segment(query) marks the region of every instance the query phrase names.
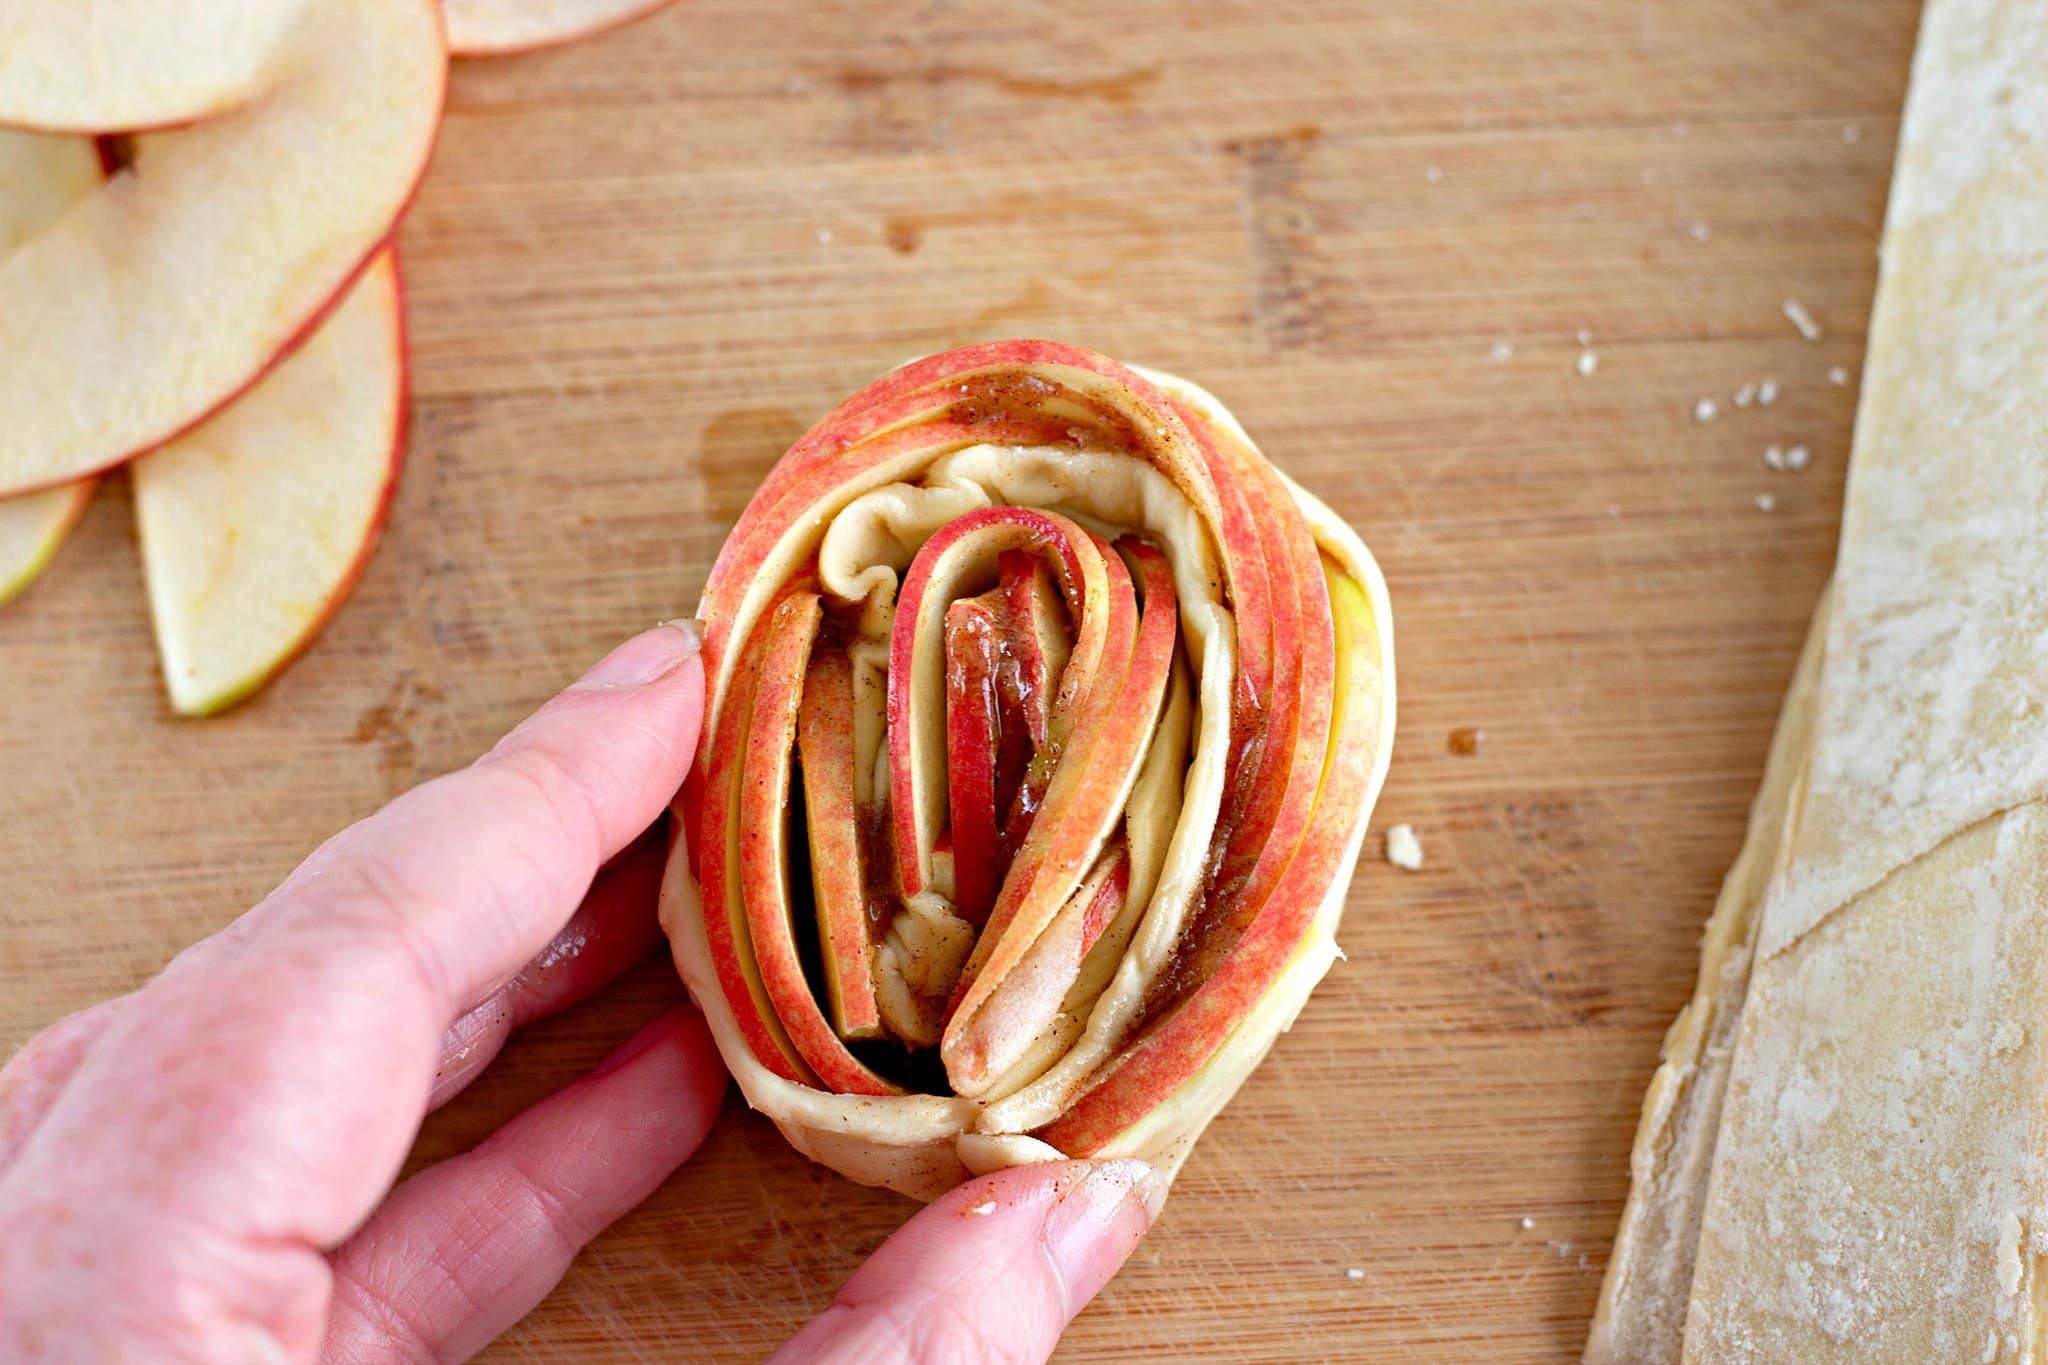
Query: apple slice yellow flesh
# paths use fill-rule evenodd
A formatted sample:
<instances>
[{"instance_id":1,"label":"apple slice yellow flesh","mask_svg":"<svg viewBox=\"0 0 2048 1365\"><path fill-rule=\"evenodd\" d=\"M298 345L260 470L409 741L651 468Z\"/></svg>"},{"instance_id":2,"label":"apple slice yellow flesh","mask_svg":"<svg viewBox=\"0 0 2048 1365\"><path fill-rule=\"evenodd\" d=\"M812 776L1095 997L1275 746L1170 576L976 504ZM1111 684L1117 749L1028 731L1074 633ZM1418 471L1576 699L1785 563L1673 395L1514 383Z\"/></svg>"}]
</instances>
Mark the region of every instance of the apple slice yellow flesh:
<instances>
[{"instance_id":1,"label":"apple slice yellow flesh","mask_svg":"<svg viewBox=\"0 0 2048 1365\"><path fill-rule=\"evenodd\" d=\"M239 394L303 336L385 241L424 169L439 121L446 65L434 0L313 0L296 29L278 89L243 110L189 129L140 139L135 164L0 264L0 495L50 486L116 465L183 432Z\"/></svg>"},{"instance_id":2,"label":"apple slice yellow flesh","mask_svg":"<svg viewBox=\"0 0 2048 1365\"><path fill-rule=\"evenodd\" d=\"M50 490L0 501L0 605L10 601L28 587L45 568L88 505L97 480L86 480Z\"/></svg>"},{"instance_id":3,"label":"apple slice yellow flesh","mask_svg":"<svg viewBox=\"0 0 2048 1365\"><path fill-rule=\"evenodd\" d=\"M450 53L462 57L504 55L567 43L638 19L665 7L673 0L445 0L444 10Z\"/></svg>"},{"instance_id":4,"label":"apple slice yellow flesh","mask_svg":"<svg viewBox=\"0 0 2048 1365\"><path fill-rule=\"evenodd\" d=\"M0 131L0 257L39 233L95 191L104 176L94 143L87 139ZM25 589L44 569L89 502L95 480L86 480L0 501L0 603L5 603Z\"/></svg>"},{"instance_id":5,"label":"apple slice yellow flesh","mask_svg":"<svg viewBox=\"0 0 2048 1365\"><path fill-rule=\"evenodd\" d=\"M395 256L387 249L306 345L226 411L132 466L138 529L162 668L174 709L189 716L216 713L255 692L311 642L355 583L381 529L402 455L406 401L403 307Z\"/></svg>"},{"instance_id":6,"label":"apple slice yellow flesh","mask_svg":"<svg viewBox=\"0 0 2048 1365\"><path fill-rule=\"evenodd\" d=\"M98 133L160 128L217 116L263 92L274 78L272 71L305 6L305 0L207 0L204 4L168 5L159 0L11 0L0 12L0 123L50 131Z\"/></svg>"}]
</instances>

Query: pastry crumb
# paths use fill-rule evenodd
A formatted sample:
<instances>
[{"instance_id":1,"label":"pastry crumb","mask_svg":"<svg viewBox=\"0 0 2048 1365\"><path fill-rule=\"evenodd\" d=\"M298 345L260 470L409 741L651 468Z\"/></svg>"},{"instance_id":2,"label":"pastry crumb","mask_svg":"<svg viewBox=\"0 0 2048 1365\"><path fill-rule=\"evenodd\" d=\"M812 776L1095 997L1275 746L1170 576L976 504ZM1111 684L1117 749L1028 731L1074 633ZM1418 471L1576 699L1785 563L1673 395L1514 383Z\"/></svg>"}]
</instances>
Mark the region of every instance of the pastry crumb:
<instances>
[{"instance_id":1,"label":"pastry crumb","mask_svg":"<svg viewBox=\"0 0 2048 1365\"><path fill-rule=\"evenodd\" d=\"M1824 337L1824 330L1801 301L1795 298L1788 298L1782 306L1782 312L1808 343L1817 343Z\"/></svg>"},{"instance_id":2,"label":"pastry crumb","mask_svg":"<svg viewBox=\"0 0 2048 1365\"><path fill-rule=\"evenodd\" d=\"M1695 405L1693 414L1696 422L1703 423L1712 421L1718 413L1718 405L1713 398L1701 398Z\"/></svg>"},{"instance_id":3,"label":"pastry crumb","mask_svg":"<svg viewBox=\"0 0 2048 1365\"><path fill-rule=\"evenodd\" d=\"M1849 374L1845 367L1837 365L1829 370L1828 377L1830 384L1837 387L1846 387L1849 381Z\"/></svg>"},{"instance_id":4,"label":"pastry crumb","mask_svg":"<svg viewBox=\"0 0 2048 1365\"><path fill-rule=\"evenodd\" d=\"M1754 500L1755 505L1758 511L1768 513L1774 510L1776 506L1776 499L1774 495L1769 493L1757 494Z\"/></svg>"},{"instance_id":5,"label":"pastry crumb","mask_svg":"<svg viewBox=\"0 0 2048 1365\"><path fill-rule=\"evenodd\" d=\"M1513 344L1504 340L1495 343L1491 352L1491 357L1494 363L1504 363L1513 358L1515 351Z\"/></svg>"},{"instance_id":6,"label":"pastry crumb","mask_svg":"<svg viewBox=\"0 0 2048 1365\"><path fill-rule=\"evenodd\" d=\"M1591 377L1598 369L1598 358L1595 352L1587 350L1581 352L1576 361L1577 373L1583 377Z\"/></svg>"},{"instance_id":7,"label":"pastry crumb","mask_svg":"<svg viewBox=\"0 0 2048 1365\"><path fill-rule=\"evenodd\" d=\"M1810 451L1806 445L1795 445L1784 451L1784 468L1795 472L1806 468L1810 459Z\"/></svg>"},{"instance_id":8,"label":"pastry crumb","mask_svg":"<svg viewBox=\"0 0 2048 1365\"><path fill-rule=\"evenodd\" d=\"M1520 1218L1519 1223L1520 1227L1524 1230L1532 1230L1535 1225L1534 1218L1526 1215Z\"/></svg>"},{"instance_id":9,"label":"pastry crumb","mask_svg":"<svg viewBox=\"0 0 2048 1365\"><path fill-rule=\"evenodd\" d=\"M1735 406L1740 409L1746 409L1751 406L1755 399L1758 386L1754 380L1743 384L1734 394L1733 401Z\"/></svg>"},{"instance_id":10,"label":"pastry crumb","mask_svg":"<svg viewBox=\"0 0 2048 1365\"><path fill-rule=\"evenodd\" d=\"M1385 857L1387 862L1404 870L1413 871L1421 869L1424 863L1423 851L1419 840L1412 826L1404 823L1392 826L1385 833Z\"/></svg>"},{"instance_id":11,"label":"pastry crumb","mask_svg":"<svg viewBox=\"0 0 2048 1365\"><path fill-rule=\"evenodd\" d=\"M967 1212L975 1216L985 1217L990 1215L996 1210L996 1203L992 1201L987 1201L970 1207Z\"/></svg>"},{"instance_id":12,"label":"pastry crumb","mask_svg":"<svg viewBox=\"0 0 2048 1365\"><path fill-rule=\"evenodd\" d=\"M1358 1267L1350 1267L1345 1270L1345 1279L1353 1281L1358 1281L1365 1278L1365 1273L1363 1269Z\"/></svg>"},{"instance_id":13,"label":"pastry crumb","mask_svg":"<svg viewBox=\"0 0 2048 1365\"><path fill-rule=\"evenodd\" d=\"M1447 748L1449 752L1463 756L1476 754L1484 742L1485 732L1481 727L1465 726L1452 730L1447 739Z\"/></svg>"},{"instance_id":14,"label":"pastry crumb","mask_svg":"<svg viewBox=\"0 0 2048 1365\"><path fill-rule=\"evenodd\" d=\"M1767 467L1776 470L1782 470L1786 468L1786 462L1785 449L1780 445L1774 444L1766 448L1764 456L1764 462Z\"/></svg>"},{"instance_id":15,"label":"pastry crumb","mask_svg":"<svg viewBox=\"0 0 2048 1365\"><path fill-rule=\"evenodd\" d=\"M1710 239L1711 229L1705 221L1693 221L1688 228L1688 233L1695 242L1705 243Z\"/></svg>"},{"instance_id":16,"label":"pastry crumb","mask_svg":"<svg viewBox=\"0 0 2048 1365\"><path fill-rule=\"evenodd\" d=\"M1780 387L1777 381L1771 378L1766 378L1759 383L1756 396L1758 405L1768 407L1775 403L1780 393Z\"/></svg>"}]
</instances>

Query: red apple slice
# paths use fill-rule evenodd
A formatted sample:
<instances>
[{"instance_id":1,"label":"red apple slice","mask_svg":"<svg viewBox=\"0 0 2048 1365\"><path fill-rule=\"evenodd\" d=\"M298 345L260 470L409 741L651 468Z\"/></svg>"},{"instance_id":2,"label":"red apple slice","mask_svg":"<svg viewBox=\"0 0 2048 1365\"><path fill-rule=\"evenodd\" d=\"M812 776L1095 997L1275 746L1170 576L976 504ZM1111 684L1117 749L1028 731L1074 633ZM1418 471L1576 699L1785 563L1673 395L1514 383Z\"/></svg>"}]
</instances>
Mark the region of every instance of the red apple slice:
<instances>
[{"instance_id":1,"label":"red apple slice","mask_svg":"<svg viewBox=\"0 0 2048 1365\"><path fill-rule=\"evenodd\" d=\"M1133 540L1122 543L1142 578L1143 614L1134 601L1132 580L1121 559L1111 555L1113 609L1118 617L1139 619L1119 627L1114 618L1109 633L1121 646L1121 656L1110 656L1080 713L1029 840L1019 852L994 910L962 975L942 1050L949 1081L958 1094L979 1096L1021 1055L1030 1038L1019 1039L1010 1022L1020 1012L1004 997L1023 991L1036 1003L1020 1011L1036 1018L1051 1017L1087 950L1060 959L1064 980L1021 970L1098 858L1137 778L1170 677L1178 635L1177 602L1167 561L1155 547Z\"/></svg>"},{"instance_id":2,"label":"red apple slice","mask_svg":"<svg viewBox=\"0 0 2048 1365\"><path fill-rule=\"evenodd\" d=\"M1158 1023L1124 1048L1060 1117L1039 1131L1038 1136L1070 1155L1090 1155L1163 1102L1208 1062L1284 969L1355 848L1355 833L1369 810L1377 778L1373 752L1387 738L1373 714L1380 709L1384 687L1372 644L1380 627L1366 592L1337 566L1318 555L1330 609L1333 639L1332 742L1320 767L1316 818L1259 914L1209 973L1162 1012Z\"/></svg>"},{"instance_id":3,"label":"red apple slice","mask_svg":"<svg viewBox=\"0 0 2048 1365\"><path fill-rule=\"evenodd\" d=\"M667 6L674 0L443 0L450 52L459 57L508 55L571 42L643 18Z\"/></svg>"},{"instance_id":4,"label":"red apple slice","mask_svg":"<svg viewBox=\"0 0 2048 1365\"><path fill-rule=\"evenodd\" d=\"M382 527L403 453L406 405L404 317L395 255L386 251L306 345L228 410L133 465L134 498L144 566L165 681L175 710L190 715L216 713L255 692L312 642L355 584Z\"/></svg>"},{"instance_id":5,"label":"red apple slice","mask_svg":"<svg viewBox=\"0 0 2048 1365\"><path fill-rule=\"evenodd\" d=\"M926 542L913 562L899 594L891 640L887 706L892 818L900 886L905 897L919 894L930 881L930 852L940 833L948 806L945 765L945 681L943 640L946 610L968 582L993 575L1001 552L1030 547L1059 558L1072 616L1080 623L1074 649L1076 679L1093 679L1109 638L1111 569L1122 570L1087 531L1063 517L1019 507L991 506L956 518Z\"/></svg>"},{"instance_id":6,"label":"red apple slice","mask_svg":"<svg viewBox=\"0 0 2048 1365\"><path fill-rule=\"evenodd\" d=\"M103 180L102 166L92 140L0 131L0 258L50 226L67 211L90 196ZM45 568L89 502L96 481L90 479L0 501L0 604L22 592Z\"/></svg>"},{"instance_id":7,"label":"red apple slice","mask_svg":"<svg viewBox=\"0 0 2048 1365\"><path fill-rule=\"evenodd\" d=\"M248 387L316 323L389 235L425 167L439 121L446 67L435 0L313 0L294 32L281 85L263 99L221 119L139 141L135 165L0 264L0 494L38 489L105 469L177 436Z\"/></svg>"},{"instance_id":8,"label":"red apple slice","mask_svg":"<svg viewBox=\"0 0 2048 1365\"><path fill-rule=\"evenodd\" d=\"M798 732L813 890L818 920L826 1000L836 1030L842 1038L874 1038L883 1033L873 980L873 938L868 915L867 860L861 833L865 823L855 801L854 679L844 650L822 646L814 652L807 669L799 711Z\"/></svg>"},{"instance_id":9,"label":"red apple slice","mask_svg":"<svg viewBox=\"0 0 2048 1365\"><path fill-rule=\"evenodd\" d=\"M984 922L994 901L999 877L996 783L1001 721L997 693L997 636L999 627L994 610L981 599L965 599L948 606L945 618L946 752L956 911L973 925Z\"/></svg>"},{"instance_id":10,"label":"red apple slice","mask_svg":"<svg viewBox=\"0 0 2048 1365\"><path fill-rule=\"evenodd\" d=\"M26 128L87 134L161 128L217 116L253 98L275 83L277 67L307 0L207 0L202 4L166 4L159 0L11 0L0 12L0 123Z\"/></svg>"},{"instance_id":11,"label":"red apple slice","mask_svg":"<svg viewBox=\"0 0 2048 1365\"><path fill-rule=\"evenodd\" d=\"M827 1023L811 991L794 938L787 849L792 748L796 743L802 685L822 617L817 593L798 590L784 599L770 616L760 648L756 686L738 789L738 878L752 950L764 990L798 1052L823 1083L840 1093L886 1095L901 1093L900 1088L880 1078L853 1056Z\"/></svg>"},{"instance_id":12,"label":"red apple slice","mask_svg":"<svg viewBox=\"0 0 2048 1365\"><path fill-rule=\"evenodd\" d=\"M1052 741L1052 705L1067 664L1070 645L1060 590L1049 566L1034 556L1014 551L1000 556L999 569L1007 611L1005 626L1007 653L1017 676L1008 682L1033 744L1043 747Z\"/></svg>"}]
</instances>

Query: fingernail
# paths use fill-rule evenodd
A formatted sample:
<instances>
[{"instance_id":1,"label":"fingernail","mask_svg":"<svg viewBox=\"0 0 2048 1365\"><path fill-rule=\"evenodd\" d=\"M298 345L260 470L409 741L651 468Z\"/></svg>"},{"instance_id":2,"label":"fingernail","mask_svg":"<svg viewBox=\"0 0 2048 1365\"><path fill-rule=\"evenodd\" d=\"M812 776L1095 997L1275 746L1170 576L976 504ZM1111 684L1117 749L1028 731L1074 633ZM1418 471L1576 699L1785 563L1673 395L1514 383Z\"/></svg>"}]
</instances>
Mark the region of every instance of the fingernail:
<instances>
[{"instance_id":1,"label":"fingernail","mask_svg":"<svg viewBox=\"0 0 2048 1365\"><path fill-rule=\"evenodd\" d=\"M1100 1162L1068 1188L1046 1219L1044 1233L1047 1250L1061 1270L1070 1297L1069 1312L1076 1312L1108 1282L1150 1226L1166 1200L1167 1182L1161 1173L1146 1163L1131 1158Z\"/></svg>"},{"instance_id":2,"label":"fingernail","mask_svg":"<svg viewBox=\"0 0 2048 1365\"><path fill-rule=\"evenodd\" d=\"M616 648L583 676L575 686L582 689L642 686L663 679L702 650L702 627L696 620L682 619L668 622L637 635Z\"/></svg>"}]
</instances>

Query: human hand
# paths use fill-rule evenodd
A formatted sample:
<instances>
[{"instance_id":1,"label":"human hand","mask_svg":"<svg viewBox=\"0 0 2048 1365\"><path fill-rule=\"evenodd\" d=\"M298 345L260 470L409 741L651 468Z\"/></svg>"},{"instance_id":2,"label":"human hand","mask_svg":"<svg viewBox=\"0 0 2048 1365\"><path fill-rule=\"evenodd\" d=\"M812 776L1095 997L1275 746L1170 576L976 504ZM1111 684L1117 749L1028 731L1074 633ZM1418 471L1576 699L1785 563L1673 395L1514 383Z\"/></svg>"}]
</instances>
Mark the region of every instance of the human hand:
<instances>
[{"instance_id":1,"label":"human hand","mask_svg":"<svg viewBox=\"0 0 2048 1365\"><path fill-rule=\"evenodd\" d=\"M724 1073L700 1018L683 1006L649 1023L593 1073L519 1116L478 1147L390 1189L425 1113L457 1093L492 1060L513 1028L584 998L645 955L659 936L651 913L663 850L643 835L679 785L694 751L704 692L694 632L662 627L628 641L469 768L425 784L323 845L259 907L182 954L141 990L60 1021L0 1070L0 1357L9 1360L374 1361L463 1359L533 1308L590 1238L654 1190L702 1141L724 1093ZM777 1358L784 1361L1039 1360L1141 1237L1164 1191L1148 1168L1125 1162L1016 1169L972 1182L913 1218Z\"/></svg>"}]
</instances>

